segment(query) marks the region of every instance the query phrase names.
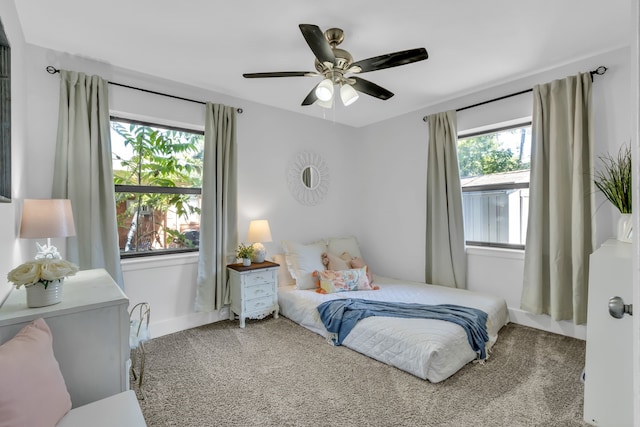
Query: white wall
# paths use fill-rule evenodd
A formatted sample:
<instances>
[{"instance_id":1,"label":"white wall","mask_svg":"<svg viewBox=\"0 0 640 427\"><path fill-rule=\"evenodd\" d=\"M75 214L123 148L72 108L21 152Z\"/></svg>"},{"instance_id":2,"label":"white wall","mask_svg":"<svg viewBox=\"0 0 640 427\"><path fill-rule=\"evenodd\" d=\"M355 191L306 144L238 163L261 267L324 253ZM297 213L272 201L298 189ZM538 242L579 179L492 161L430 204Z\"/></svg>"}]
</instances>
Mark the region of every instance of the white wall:
<instances>
[{"instance_id":1,"label":"white wall","mask_svg":"<svg viewBox=\"0 0 640 427\"><path fill-rule=\"evenodd\" d=\"M24 66L24 57L25 43L13 1L1 1L0 6L0 17L11 47L11 127L12 149L12 203L0 203L0 273L6 273L17 265L23 257L26 250L24 244L17 238L19 231L19 214L21 210L20 199L25 192L24 180L27 173L24 151L27 134L26 107L26 82ZM4 280L0 280L0 304L11 290L11 285Z\"/></svg>"},{"instance_id":2,"label":"white wall","mask_svg":"<svg viewBox=\"0 0 640 427\"><path fill-rule=\"evenodd\" d=\"M47 65L99 75L107 80L197 100L205 100L243 108L243 113L238 116L237 127L239 180L239 240L245 240L250 219L265 218L269 220L274 242L265 244L269 254L283 251L278 243L283 240L310 241L336 234L340 235L353 232L351 225L357 222L357 211L353 209L335 209L353 194L352 183L359 179L350 164L353 157L355 129L327 121L288 112L130 71L115 68L105 64L29 45L26 59L29 84L29 117L38 117L38 126L31 129L26 157L42 166L29 176L26 193L31 197L49 197L53 168L58 108L59 75L50 75L44 71ZM125 290L132 303L147 301L151 304L154 336L218 320L219 314L193 314L197 255L180 255L158 259L146 258L123 261ZM111 114L204 130L204 105L109 85ZM324 202L314 207L303 206L293 199L286 184L287 164L297 152L310 149L323 156L329 168L330 188Z\"/></svg>"},{"instance_id":3,"label":"white wall","mask_svg":"<svg viewBox=\"0 0 640 427\"><path fill-rule=\"evenodd\" d=\"M17 238L17 206L24 197L49 197L57 123L59 76L45 73L46 65L100 75L108 80L200 100L207 100L243 108L244 113L238 116L239 176L239 238L244 241L249 221L256 218L269 218L275 242L265 244L270 254L282 251L278 241L289 239L304 242L326 237L353 234L359 237L364 257L376 273L419 281L424 279L426 147L426 126L422 119L424 115L479 102L602 65L610 68L605 76L596 78L594 88L596 152L615 151L621 143L630 139L629 96L627 92L630 77L629 50L622 49L470 94L377 124L357 129L268 107L122 69L88 59L23 44L17 51L15 67L23 67L15 84L29 85L17 105L14 126L14 168L16 203L0 206L0 237L1 268L5 271L27 256L34 243L21 244ZM197 314L192 311L195 286L196 255L183 255L163 258L127 260L123 263L125 290L133 303L145 300L151 303L155 336L220 319L219 313ZM515 321L576 336L583 336L584 328L551 321L547 316L531 316L518 311L522 279L522 255L517 253L481 250L469 250L468 288L499 294L506 298ZM204 106L110 85L110 104L115 114L186 126L203 127ZM298 151L313 150L322 155L329 166L331 183L325 202L313 207L302 206L288 192L285 176L288 162ZM460 112L458 129L463 130L530 115L530 94ZM598 245L614 232L614 209L604 203L596 213ZM27 132L25 116L30 118Z\"/></svg>"},{"instance_id":4,"label":"white wall","mask_svg":"<svg viewBox=\"0 0 640 427\"><path fill-rule=\"evenodd\" d=\"M603 64L609 68L605 76L596 76L593 87L595 148L596 155L608 152L616 153L621 144L631 139L631 100L628 89L630 82L630 50L623 48L502 85L458 98L370 126L362 130L360 157L362 176L367 178L363 187L362 210L359 233L364 257L376 272L384 275L420 281L424 280L425 235L427 126L422 119L425 115L466 106L530 88L535 85L594 69ZM523 257L521 252L473 248L467 251L468 263L467 281L469 289L489 292L505 297L510 310L512 321L581 338L585 338L585 327L566 322L554 322L547 316L534 316L519 310L520 294L522 289ZM458 115L458 130L461 131L532 116L532 95L529 93L462 111ZM615 210L600 194L596 194L596 247L614 234ZM427 80L424 84L438 84Z\"/></svg>"}]
</instances>

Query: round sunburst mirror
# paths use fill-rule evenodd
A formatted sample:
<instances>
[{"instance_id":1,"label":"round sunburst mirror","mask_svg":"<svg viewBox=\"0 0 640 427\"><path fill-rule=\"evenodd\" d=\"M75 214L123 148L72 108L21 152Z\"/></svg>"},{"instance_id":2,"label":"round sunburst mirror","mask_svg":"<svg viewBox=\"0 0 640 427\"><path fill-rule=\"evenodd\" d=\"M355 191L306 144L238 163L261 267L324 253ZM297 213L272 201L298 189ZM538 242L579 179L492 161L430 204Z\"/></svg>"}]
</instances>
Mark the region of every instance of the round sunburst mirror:
<instances>
[{"instance_id":1,"label":"round sunburst mirror","mask_svg":"<svg viewBox=\"0 0 640 427\"><path fill-rule=\"evenodd\" d=\"M304 151L297 154L290 162L287 172L287 181L290 192L301 204L311 206L315 205L322 201L328 192L329 184L329 170L323 158L317 153L310 151Z\"/></svg>"}]
</instances>

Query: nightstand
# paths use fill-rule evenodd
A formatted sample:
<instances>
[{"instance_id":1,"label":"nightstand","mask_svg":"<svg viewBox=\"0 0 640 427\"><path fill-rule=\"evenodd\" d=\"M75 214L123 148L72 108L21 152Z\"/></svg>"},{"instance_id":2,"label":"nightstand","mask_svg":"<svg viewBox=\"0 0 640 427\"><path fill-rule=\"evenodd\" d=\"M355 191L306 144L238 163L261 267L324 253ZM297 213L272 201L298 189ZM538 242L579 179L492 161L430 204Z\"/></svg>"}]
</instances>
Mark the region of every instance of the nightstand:
<instances>
[{"instance_id":1,"label":"nightstand","mask_svg":"<svg viewBox=\"0 0 640 427\"><path fill-rule=\"evenodd\" d=\"M277 272L279 264L267 261L261 263L253 263L249 266L244 266L240 263L226 265L229 273L231 296L230 319L234 319L234 313L239 316L240 327L245 328L245 318L261 319L274 312L274 318L278 318L279 308L277 294Z\"/></svg>"}]
</instances>

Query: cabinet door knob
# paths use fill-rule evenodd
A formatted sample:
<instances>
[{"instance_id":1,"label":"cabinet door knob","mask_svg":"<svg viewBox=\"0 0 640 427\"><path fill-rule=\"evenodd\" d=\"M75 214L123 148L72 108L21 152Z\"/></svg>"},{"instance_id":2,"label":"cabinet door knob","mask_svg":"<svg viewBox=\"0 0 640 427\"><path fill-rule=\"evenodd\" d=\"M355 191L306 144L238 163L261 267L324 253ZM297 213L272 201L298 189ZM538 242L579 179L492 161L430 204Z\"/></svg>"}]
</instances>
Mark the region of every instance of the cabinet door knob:
<instances>
[{"instance_id":1,"label":"cabinet door knob","mask_svg":"<svg viewBox=\"0 0 640 427\"><path fill-rule=\"evenodd\" d=\"M610 315L615 318L619 319L623 318L625 314L633 315L633 304L624 304L623 298L616 296L609 299L608 307Z\"/></svg>"}]
</instances>

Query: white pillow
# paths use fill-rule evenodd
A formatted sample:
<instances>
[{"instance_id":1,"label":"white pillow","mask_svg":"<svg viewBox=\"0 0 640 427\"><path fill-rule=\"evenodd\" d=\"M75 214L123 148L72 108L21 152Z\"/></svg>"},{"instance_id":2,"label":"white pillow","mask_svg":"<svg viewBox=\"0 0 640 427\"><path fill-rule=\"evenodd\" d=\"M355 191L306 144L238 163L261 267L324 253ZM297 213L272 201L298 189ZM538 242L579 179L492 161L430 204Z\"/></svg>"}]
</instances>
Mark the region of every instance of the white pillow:
<instances>
[{"instance_id":1,"label":"white pillow","mask_svg":"<svg viewBox=\"0 0 640 427\"><path fill-rule=\"evenodd\" d=\"M349 236L345 237L341 237L331 238L328 241L328 252L338 256L340 256L345 252L347 252L353 257L363 258L362 257L357 239L355 236Z\"/></svg>"},{"instance_id":2,"label":"white pillow","mask_svg":"<svg viewBox=\"0 0 640 427\"><path fill-rule=\"evenodd\" d=\"M278 286L284 286L295 285L296 283L295 279L292 276L289 270L286 259L284 254L275 254L272 258L274 262L280 265L277 272L278 276Z\"/></svg>"},{"instance_id":3,"label":"white pillow","mask_svg":"<svg viewBox=\"0 0 640 427\"><path fill-rule=\"evenodd\" d=\"M315 242L307 245L289 241L282 241L282 245L285 251L287 263L289 267L292 276L296 281L296 289L316 289L315 282L312 275L315 270L321 271L325 269L322 263L322 253L326 251L326 245L324 241Z\"/></svg>"}]
</instances>

